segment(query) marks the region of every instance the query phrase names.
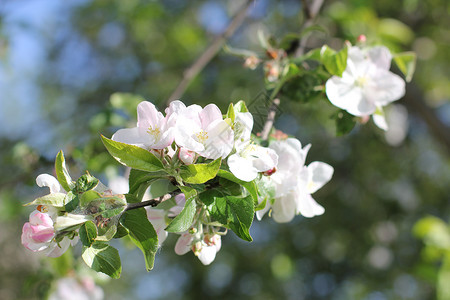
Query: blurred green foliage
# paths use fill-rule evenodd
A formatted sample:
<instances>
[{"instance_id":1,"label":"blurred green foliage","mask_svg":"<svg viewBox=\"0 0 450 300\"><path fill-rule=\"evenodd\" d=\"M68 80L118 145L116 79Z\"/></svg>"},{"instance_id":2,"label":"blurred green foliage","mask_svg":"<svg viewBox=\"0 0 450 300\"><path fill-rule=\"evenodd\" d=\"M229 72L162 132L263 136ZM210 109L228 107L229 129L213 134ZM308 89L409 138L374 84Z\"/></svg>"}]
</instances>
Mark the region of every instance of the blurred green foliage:
<instances>
[{"instance_id":1,"label":"blurred green foliage","mask_svg":"<svg viewBox=\"0 0 450 300\"><path fill-rule=\"evenodd\" d=\"M222 248L212 266L205 267L190 253L181 258L173 253L175 238L169 238L157 255L154 271L143 273L144 260L134 258L141 254L130 244L118 245L123 264L123 278L104 284L107 299L196 299L436 299L448 299L448 225L436 218L447 220L450 213L448 203L450 173L448 153L430 135L424 123L415 115L408 116L409 128L405 141L395 146L389 145L383 133L370 122L364 126L357 124L348 136L336 138L334 120L329 117L337 112L325 98L309 103L286 86L275 127L299 138L303 144L312 143L309 159L327 162L335 168L334 178L314 197L327 209L323 216L310 219L298 217L290 224L277 224L268 218L253 224L250 231L254 241L249 245L230 234L224 239ZM59 12L66 21L60 28L57 17L51 23L39 18L38 10L29 12L42 26L12 17L27 6L23 3L10 4L0 11L0 74L17 72L12 63L15 37L21 33L31 35L42 44L45 54L37 76L31 78L25 73L19 73L12 86L27 79L40 88L32 107L39 107L43 115L39 122L48 123L52 133L44 145L31 140L30 134L0 135L0 250L0 299L36 299L48 292L50 279L66 271L63 265L27 251L20 244L21 227L31 211L20 206L43 194L33 183L39 173L52 173L54 155L63 147L71 174L76 178L87 170L104 181L123 173L124 169L108 154L100 140L100 132L109 138L116 129L135 125L136 104L143 99L130 94L138 94L161 108L182 77L184 71L214 38L217 19L227 23L238 7L235 1L113 1L91 0L68 6ZM449 46L448 5L444 0L422 1L353 0L349 1L326 1L317 23L326 30L312 32L309 47L326 45L339 50L347 39L353 43L360 34L365 34L370 42L386 44L393 52L413 50L418 54L418 64L412 83L423 89L425 102L435 107L448 125L448 94ZM216 103L224 113L229 102L243 99L255 105L250 111L257 112L265 93L262 69L251 71L242 67L243 60L221 52L195 79L182 98L185 103ZM303 21L300 1L257 1L246 21L229 42L232 47L260 51L256 31L261 28L276 37L298 31ZM306 73L299 78L300 86L314 86L318 80ZM1 103L15 103L18 99L0 95ZM415 238L412 233L413 225L427 215L434 215L418 222L413 231L424 240ZM9 113L20 118L20 110L12 109ZM116 92L132 93L118 98ZM11 29L21 25L20 33ZM75 254L79 256L82 250L75 248ZM42 1L42 6L53 5Z\"/></svg>"}]
</instances>

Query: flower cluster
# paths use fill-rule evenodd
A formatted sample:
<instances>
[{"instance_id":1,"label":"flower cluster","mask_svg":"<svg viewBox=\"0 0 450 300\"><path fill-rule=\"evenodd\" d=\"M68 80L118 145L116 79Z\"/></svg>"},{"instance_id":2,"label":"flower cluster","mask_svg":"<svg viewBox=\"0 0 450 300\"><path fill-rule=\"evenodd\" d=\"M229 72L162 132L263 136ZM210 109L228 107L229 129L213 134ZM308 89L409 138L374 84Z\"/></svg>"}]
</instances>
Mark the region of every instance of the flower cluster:
<instances>
[{"instance_id":1,"label":"flower cluster","mask_svg":"<svg viewBox=\"0 0 450 300\"><path fill-rule=\"evenodd\" d=\"M309 218L321 214L325 211L310 195L330 180L334 169L325 163L314 162L306 167L305 162L309 145L303 149L298 140L279 132L266 143L268 147L261 146L261 139L252 134L254 119L243 101L230 105L225 116L214 103L203 107L196 105L187 106L180 101L172 101L163 114L150 102L144 101L137 106L137 127L118 130L111 139L102 136L105 147L116 160L131 168L128 177L111 180L109 189L88 173L73 181L66 168L62 151L56 157L55 168L58 179L46 174L37 177L37 185L50 187L50 193L30 203L38 206L36 211L31 214L29 223L24 224L22 239L24 246L33 251L45 251L48 256L60 256L72 244L80 240L83 246L82 258L89 267L115 278L120 276L121 266L118 250L107 244L112 239L128 236L143 252L147 269L151 270L157 250L171 232L179 235L174 251L180 256L191 251L205 265L212 263L221 247L222 237L231 230L243 240L253 241L249 231L255 215L260 220L268 210L276 222L289 222L297 213ZM107 267L95 262L107 260Z\"/></svg>"},{"instance_id":2,"label":"flower cluster","mask_svg":"<svg viewBox=\"0 0 450 300\"><path fill-rule=\"evenodd\" d=\"M400 99L405 93L405 81L399 76L389 71L392 58L390 51L385 46L378 46L370 48L362 48L354 46L348 50L347 65L341 77L337 76L332 76L326 83L326 93L328 98L332 104L347 111L349 113L356 116L363 117L372 115L376 125L383 130L387 130L388 126L384 117L383 107L396 100Z\"/></svg>"}]
</instances>

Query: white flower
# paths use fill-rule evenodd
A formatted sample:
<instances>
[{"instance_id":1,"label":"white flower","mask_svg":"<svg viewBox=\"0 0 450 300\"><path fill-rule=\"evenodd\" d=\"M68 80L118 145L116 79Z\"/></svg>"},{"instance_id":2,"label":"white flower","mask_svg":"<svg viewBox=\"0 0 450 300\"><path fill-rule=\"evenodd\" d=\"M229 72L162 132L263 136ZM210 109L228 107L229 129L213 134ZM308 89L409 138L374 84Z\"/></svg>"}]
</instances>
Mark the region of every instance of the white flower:
<instances>
[{"instance_id":1,"label":"white flower","mask_svg":"<svg viewBox=\"0 0 450 300\"><path fill-rule=\"evenodd\" d=\"M341 77L333 76L326 82L326 93L328 98L332 104L347 111L351 114L357 116L364 116L374 114L376 110L392 102L401 98L405 93L405 81L397 75L389 71L392 56L387 48L382 46L378 46L365 51L355 46L350 48L348 52L347 66ZM377 125L381 124L381 120L376 120Z\"/></svg>"},{"instance_id":2,"label":"white flower","mask_svg":"<svg viewBox=\"0 0 450 300\"><path fill-rule=\"evenodd\" d=\"M301 214L305 217L311 217L324 214L324 209L310 196L331 179L333 172L333 168L327 164L322 162L314 162L307 166L304 165L307 153L311 145L308 145L302 149L301 144L297 139L289 138L289 139L272 143L269 147L275 150L279 157L279 162L276 173L272 175L269 179L275 188L275 198L273 204L267 202L265 208L256 212L257 218L260 220L266 212L272 209L272 216L276 222L282 223L291 221L296 214Z\"/></svg>"},{"instance_id":3,"label":"white flower","mask_svg":"<svg viewBox=\"0 0 450 300\"><path fill-rule=\"evenodd\" d=\"M278 162L278 157L274 150L254 144L251 140L251 132L253 125L253 116L247 112L245 113L237 113L235 120L235 143L236 153L231 155L228 159L227 162L231 172L239 179L246 181L251 181L257 177L258 172L263 172L274 169Z\"/></svg>"},{"instance_id":4,"label":"white flower","mask_svg":"<svg viewBox=\"0 0 450 300\"><path fill-rule=\"evenodd\" d=\"M102 289L98 286L96 286L94 281L90 278L86 277L80 281L74 278L70 277L66 277L60 279L56 281L56 286L54 291L49 295L49 300L99 300L104 299L104 293Z\"/></svg>"},{"instance_id":5,"label":"white flower","mask_svg":"<svg viewBox=\"0 0 450 300\"><path fill-rule=\"evenodd\" d=\"M138 116L137 127L131 128L121 129L115 133L112 137L113 140L120 142L137 146L146 149L162 149L171 145L174 139L174 126L176 119L176 115L164 117L162 113L158 111L154 105L146 100L138 104L137 111Z\"/></svg>"},{"instance_id":6,"label":"white flower","mask_svg":"<svg viewBox=\"0 0 450 300\"><path fill-rule=\"evenodd\" d=\"M221 236L217 234L207 234L203 235L196 233L192 234L188 232L181 235L177 241L175 248L175 252L179 255L183 255L192 250L194 254L198 257L202 264L207 265L211 264L214 260L218 251L220 250L221 246Z\"/></svg>"},{"instance_id":7,"label":"white flower","mask_svg":"<svg viewBox=\"0 0 450 300\"><path fill-rule=\"evenodd\" d=\"M191 151L195 152L204 157L210 159L216 159L220 157L225 158L232 151L234 137L232 128L228 122L222 119L222 115L218 107L214 104L210 104L203 108L197 105L192 105L187 107L180 101L173 101L166 111L167 115L177 115L175 138L177 145Z\"/></svg>"}]
</instances>

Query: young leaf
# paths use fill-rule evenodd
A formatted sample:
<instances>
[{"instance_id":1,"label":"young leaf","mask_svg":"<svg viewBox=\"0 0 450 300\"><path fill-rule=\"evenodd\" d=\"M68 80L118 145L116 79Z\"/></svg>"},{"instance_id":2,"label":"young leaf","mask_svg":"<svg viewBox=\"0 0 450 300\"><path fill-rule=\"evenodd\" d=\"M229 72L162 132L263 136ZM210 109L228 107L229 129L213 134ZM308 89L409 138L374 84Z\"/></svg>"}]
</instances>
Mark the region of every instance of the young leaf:
<instances>
[{"instance_id":1,"label":"young leaf","mask_svg":"<svg viewBox=\"0 0 450 300\"><path fill-rule=\"evenodd\" d=\"M99 184L99 180L96 178L92 176L87 172L87 173L79 177L75 183L74 192L80 194L93 189Z\"/></svg>"},{"instance_id":2,"label":"young leaf","mask_svg":"<svg viewBox=\"0 0 450 300\"><path fill-rule=\"evenodd\" d=\"M258 192L257 187L254 181L246 182L239 179L234 176L231 172L223 170L219 170L217 174L217 176L221 177L241 185L248 191L252 198L256 206L258 203Z\"/></svg>"},{"instance_id":3,"label":"young leaf","mask_svg":"<svg viewBox=\"0 0 450 300\"><path fill-rule=\"evenodd\" d=\"M132 194L136 192L140 185L145 183L149 183L155 180L156 179L166 178L167 177L167 173L163 172L151 172L151 173L144 171L133 169L131 169L129 177L129 193Z\"/></svg>"},{"instance_id":4,"label":"young leaf","mask_svg":"<svg viewBox=\"0 0 450 300\"><path fill-rule=\"evenodd\" d=\"M226 118L230 118L233 123L235 119L235 111L233 105L233 103L230 103L230 104L227 111Z\"/></svg>"},{"instance_id":5,"label":"young leaf","mask_svg":"<svg viewBox=\"0 0 450 300\"><path fill-rule=\"evenodd\" d=\"M227 226L234 231L237 236L246 241L252 241L252 237L250 236L249 229L252 223L254 214L254 204L251 196L250 195L246 197L227 196L221 197L214 197L214 203L208 206L209 211L213 220L217 221Z\"/></svg>"},{"instance_id":6,"label":"young leaf","mask_svg":"<svg viewBox=\"0 0 450 300\"><path fill-rule=\"evenodd\" d=\"M143 252L145 260L147 272L153 268L155 256L156 252L158 248L158 240L157 235L152 225L148 220L146 212L144 208L139 208L141 209L129 210L123 214L120 222L128 231L131 239L136 246Z\"/></svg>"},{"instance_id":7,"label":"young leaf","mask_svg":"<svg viewBox=\"0 0 450 300\"><path fill-rule=\"evenodd\" d=\"M144 171L151 172L161 171L165 169L164 168L162 163L155 155L148 151L139 147L123 143L117 142L107 138L102 135L101 137L104 144L108 151L116 160L122 164L132 168Z\"/></svg>"},{"instance_id":8,"label":"young leaf","mask_svg":"<svg viewBox=\"0 0 450 300\"><path fill-rule=\"evenodd\" d=\"M64 200L66 196L66 194L60 193L53 193L38 198L31 202L24 205L24 206L37 205L47 205L57 207L64 207Z\"/></svg>"},{"instance_id":9,"label":"young leaf","mask_svg":"<svg viewBox=\"0 0 450 300\"><path fill-rule=\"evenodd\" d=\"M113 278L120 278L121 272L122 270L120 258L118 251L114 248L104 243L100 242L95 242L89 247L84 246L83 249L82 257L86 264L95 271L104 273L108 275Z\"/></svg>"},{"instance_id":10,"label":"young leaf","mask_svg":"<svg viewBox=\"0 0 450 300\"><path fill-rule=\"evenodd\" d=\"M60 150L60 151L57 155L55 161L55 169L57 178L62 187L67 191L68 191L72 190L74 186L74 182L72 180L66 167L64 155L62 150Z\"/></svg>"},{"instance_id":11,"label":"young leaf","mask_svg":"<svg viewBox=\"0 0 450 300\"><path fill-rule=\"evenodd\" d=\"M87 221L86 223L82 224L79 230L79 236L81 241L84 246L90 247L96 238L97 236L97 228L93 222L91 221Z\"/></svg>"},{"instance_id":12,"label":"young leaf","mask_svg":"<svg viewBox=\"0 0 450 300\"><path fill-rule=\"evenodd\" d=\"M186 182L192 184L200 184L205 182L215 177L220 167L221 163L221 158L219 158L208 164L193 164L185 166L181 169L180 174L181 178Z\"/></svg>"},{"instance_id":13,"label":"young leaf","mask_svg":"<svg viewBox=\"0 0 450 300\"><path fill-rule=\"evenodd\" d=\"M321 57L321 61L324 65L327 70L330 74L335 75L341 77L345 69L346 69L348 52L348 46L345 47L341 50L337 52L326 45L324 45L321 49L320 53Z\"/></svg>"},{"instance_id":14,"label":"young leaf","mask_svg":"<svg viewBox=\"0 0 450 300\"><path fill-rule=\"evenodd\" d=\"M71 212L77 208L79 204L79 196L72 193L73 192L68 192L66 196L65 194L64 204L64 207L66 212Z\"/></svg>"},{"instance_id":15,"label":"young leaf","mask_svg":"<svg viewBox=\"0 0 450 300\"><path fill-rule=\"evenodd\" d=\"M402 52L404 53L399 53L394 55L394 61L397 66L404 75L405 77L406 82L410 82L413 76L415 70L416 62L416 54L413 52Z\"/></svg>"},{"instance_id":16,"label":"young leaf","mask_svg":"<svg viewBox=\"0 0 450 300\"><path fill-rule=\"evenodd\" d=\"M195 215L196 207L196 202L195 200L197 195L197 191L193 188L180 186L181 191L184 193L186 200L185 206L181 212L175 217L165 230L169 232L173 232L175 233L179 232L183 232L189 229L192 224Z\"/></svg>"}]
</instances>

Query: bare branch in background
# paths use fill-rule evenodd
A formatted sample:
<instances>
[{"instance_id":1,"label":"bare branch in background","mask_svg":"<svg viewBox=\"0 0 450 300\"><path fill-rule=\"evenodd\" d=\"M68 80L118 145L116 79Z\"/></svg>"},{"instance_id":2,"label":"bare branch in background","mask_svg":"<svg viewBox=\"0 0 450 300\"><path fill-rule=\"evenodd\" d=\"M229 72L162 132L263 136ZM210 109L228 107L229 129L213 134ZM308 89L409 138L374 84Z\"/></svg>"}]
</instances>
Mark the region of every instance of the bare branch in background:
<instances>
[{"instance_id":1,"label":"bare branch in background","mask_svg":"<svg viewBox=\"0 0 450 300\"><path fill-rule=\"evenodd\" d=\"M188 69L186 69L183 75L183 78L174 91L170 96L166 103L168 107L171 101L179 99L183 94L189 85L199 72L201 72L206 65L214 58L228 38L232 36L236 30L240 27L245 19L248 10L250 6L255 0L247 0L245 4L240 8L226 29L221 35L217 36L211 44L198 58Z\"/></svg>"}]
</instances>

